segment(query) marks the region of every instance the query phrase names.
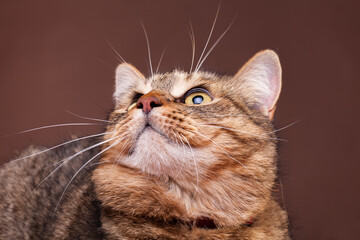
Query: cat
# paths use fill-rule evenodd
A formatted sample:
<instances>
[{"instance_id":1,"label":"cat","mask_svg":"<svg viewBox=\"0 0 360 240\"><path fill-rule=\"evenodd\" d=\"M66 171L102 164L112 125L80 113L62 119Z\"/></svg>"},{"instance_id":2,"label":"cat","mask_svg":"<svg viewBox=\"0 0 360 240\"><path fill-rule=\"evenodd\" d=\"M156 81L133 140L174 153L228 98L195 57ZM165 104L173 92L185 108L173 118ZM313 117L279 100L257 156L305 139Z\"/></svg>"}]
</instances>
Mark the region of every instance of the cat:
<instances>
[{"instance_id":1,"label":"cat","mask_svg":"<svg viewBox=\"0 0 360 240\"><path fill-rule=\"evenodd\" d=\"M31 147L21 153L18 159L0 168L0 239L290 239L287 214L275 200L273 194L277 172L276 137L272 122L281 87L281 66L277 54L271 50L265 50L256 54L233 76L222 76L209 72L199 71L187 72L176 70L163 74L154 74L147 78L129 63L121 63L116 70L116 79L114 95L115 107L106 123L106 131L93 137L74 139L54 149Z\"/></svg>"}]
</instances>

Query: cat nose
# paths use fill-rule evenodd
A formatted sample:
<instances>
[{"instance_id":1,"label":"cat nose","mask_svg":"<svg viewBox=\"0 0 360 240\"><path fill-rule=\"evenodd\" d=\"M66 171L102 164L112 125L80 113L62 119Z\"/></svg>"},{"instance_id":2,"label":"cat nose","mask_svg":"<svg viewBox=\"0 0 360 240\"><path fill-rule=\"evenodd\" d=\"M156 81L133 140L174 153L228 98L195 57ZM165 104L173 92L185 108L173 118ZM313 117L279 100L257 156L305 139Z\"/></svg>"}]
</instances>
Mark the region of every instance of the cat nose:
<instances>
[{"instance_id":1,"label":"cat nose","mask_svg":"<svg viewBox=\"0 0 360 240\"><path fill-rule=\"evenodd\" d=\"M150 92L150 93L144 95L138 99L137 104L137 108L144 109L142 110L146 113L148 113L154 108L163 105L158 96L155 95L157 94L154 94Z\"/></svg>"}]
</instances>

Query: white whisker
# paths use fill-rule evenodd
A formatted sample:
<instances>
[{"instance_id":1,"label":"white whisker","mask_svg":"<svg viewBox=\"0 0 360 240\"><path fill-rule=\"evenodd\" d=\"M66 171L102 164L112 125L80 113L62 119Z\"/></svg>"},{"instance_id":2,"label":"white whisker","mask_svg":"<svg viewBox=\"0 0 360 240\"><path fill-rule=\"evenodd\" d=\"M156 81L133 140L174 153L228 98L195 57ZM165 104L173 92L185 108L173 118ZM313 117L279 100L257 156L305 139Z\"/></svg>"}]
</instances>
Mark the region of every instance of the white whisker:
<instances>
[{"instance_id":1,"label":"white whisker","mask_svg":"<svg viewBox=\"0 0 360 240\"><path fill-rule=\"evenodd\" d=\"M66 112L77 117L88 120L98 121L110 123L114 123L111 121L100 119L87 117L79 115L67 110L64 111Z\"/></svg>"},{"instance_id":2,"label":"white whisker","mask_svg":"<svg viewBox=\"0 0 360 240\"><path fill-rule=\"evenodd\" d=\"M141 25L143 29L145 36L147 45L148 55L150 68L151 72L151 76L153 76L154 75L153 70L151 58L151 53L149 41L148 37L147 32L143 23L141 21Z\"/></svg>"},{"instance_id":3,"label":"white whisker","mask_svg":"<svg viewBox=\"0 0 360 240\"><path fill-rule=\"evenodd\" d=\"M197 72L198 66L201 61L204 54L206 50L211 37L216 23L217 19L220 9L221 2L220 2L216 13L215 18L212 25L207 41L203 50L201 54L197 64L195 68L195 72Z\"/></svg>"},{"instance_id":4,"label":"white whisker","mask_svg":"<svg viewBox=\"0 0 360 240\"><path fill-rule=\"evenodd\" d=\"M99 165L111 162L109 161L100 161L102 162L98 162L88 165L90 167Z\"/></svg>"},{"instance_id":5,"label":"white whisker","mask_svg":"<svg viewBox=\"0 0 360 240\"><path fill-rule=\"evenodd\" d=\"M192 47L192 56L191 65L190 69L189 74L191 74L193 67L195 56L196 45L195 44L195 36L191 21L190 22L190 28L191 32L189 33Z\"/></svg>"},{"instance_id":6,"label":"white whisker","mask_svg":"<svg viewBox=\"0 0 360 240\"><path fill-rule=\"evenodd\" d=\"M205 118L213 118L228 117L245 117L259 119L269 119L266 117L260 117L254 116L243 114L227 114L223 115L219 115L209 116L204 117L204 116L200 119Z\"/></svg>"},{"instance_id":7,"label":"white whisker","mask_svg":"<svg viewBox=\"0 0 360 240\"><path fill-rule=\"evenodd\" d=\"M235 19L233 19L233 20L227 28L223 33L215 42L204 57L198 65L196 69L195 70L196 73L200 68L209 55L216 46L227 32L230 28L234 22Z\"/></svg>"},{"instance_id":8,"label":"white whisker","mask_svg":"<svg viewBox=\"0 0 360 240\"><path fill-rule=\"evenodd\" d=\"M113 66L110 64L106 62L102 59L97 57L97 60L104 64L106 66L107 66L112 70L116 67L114 66Z\"/></svg>"},{"instance_id":9,"label":"white whisker","mask_svg":"<svg viewBox=\"0 0 360 240\"><path fill-rule=\"evenodd\" d=\"M121 139L116 141L108 147L101 151L95 155L89 160L84 164L80 168L73 176L68 183L65 188L60 197L55 209L53 216L54 217L61 201L67 189L76 176L77 176L84 167L93 160L100 155L114 146L118 144ZM118 139L121 136L117 136Z\"/></svg>"},{"instance_id":10,"label":"white whisker","mask_svg":"<svg viewBox=\"0 0 360 240\"><path fill-rule=\"evenodd\" d=\"M186 151L184 145L185 147L185 145L180 136L177 132L173 131L175 133L178 135L179 139L181 142L181 144L178 144L182 146L183 152L183 157L182 164L179 170L178 171L177 175L175 177L176 180L177 178L180 174L181 173L185 163L185 159ZM177 139L176 136L175 138Z\"/></svg>"},{"instance_id":11,"label":"white whisker","mask_svg":"<svg viewBox=\"0 0 360 240\"><path fill-rule=\"evenodd\" d=\"M301 120L298 120L288 125L281 128L277 129L273 131L262 134L263 135L264 135L277 132L285 129L292 126L300 121Z\"/></svg>"},{"instance_id":12,"label":"white whisker","mask_svg":"<svg viewBox=\"0 0 360 240\"><path fill-rule=\"evenodd\" d=\"M250 133L235 129L222 126L206 124L201 124L193 123L193 124L201 126L205 126L217 128L225 129L233 131L238 132L252 136L260 138L266 139L279 140L284 141L286 140L276 138L268 137L263 137L262 135L258 135ZM216 124L215 122L214 124Z\"/></svg>"},{"instance_id":13,"label":"white whisker","mask_svg":"<svg viewBox=\"0 0 360 240\"><path fill-rule=\"evenodd\" d=\"M126 141L122 148L121 148L119 152L115 158L115 159L113 163L113 164L117 163L115 164L120 164L120 155L122 155L126 148L129 146L130 142ZM127 140L125 135L124 139L122 139L122 140L126 139L124 140Z\"/></svg>"},{"instance_id":14,"label":"white whisker","mask_svg":"<svg viewBox=\"0 0 360 240\"><path fill-rule=\"evenodd\" d=\"M105 124L97 123L67 123L63 124L60 124L50 125L34 128L27 130L21 131L15 134L19 134L26 133L38 130L49 128L61 127L66 126L86 126L99 125L103 125Z\"/></svg>"},{"instance_id":15,"label":"white whisker","mask_svg":"<svg viewBox=\"0 0 360 240\"><path fill-rule=\"evenodd\" d=\"M196 175L197 179L196 192L198 192L199 188L198 190L199 184L199 175L196 161L194 153L192 148L189 142L186 137L182 134L181 133L179 134L183 137L190 149L193 157L194 166L195 166ZM195 198L195 193L194 196Z\"/></svg>"},{"instance_id":16,"label":"white whisker","mask_svg":"<svg viewBox=\"0 0 360 240\"><path fill-rule=\"evenodd\" d=\"M286 207L285 202L283 187L281 179L279 177L279 181L281 189L282 204L285 210L285 212L288 212ZM290 220L288 214L287 216L287 223L290 228Z\"/></svg>"},{"instance_id":17,"label":"white whisker","mask_svg":"<svg viewBox=\"0 0 360 240\"><path fill-rule=\"evenodd\" d=\"M159 61L156 69L156 73L158 73L159 68L161 64L163 57L167 47L165 46L163 50Z\"/></svg>"},{"instance_id":18,"label":"white whisker","mask_svg":"<svg viewBox=\"0 0 360 240\"><path fill-rule=\"evenodd\" d=\"M71 143L74 142L86 139L100 136L108 134L114 132L106 132L104 133L96 134L83 137L71 140L64 143L59 144L57 145L33 154L29 155L19 158L16 159L11 161L12 162L6 163L8 164L19 161L20 160L35 156L46 152L57 148Z\"/></svg>"},{"instance_id":19,"label":"white whisker","mask_svg":"<svg viewBox=\"0 0 360 240\"><path fill-rule=\"evenodd\" d=\"M195 134L199 134L199 135L204 137L211 141L212 142L219 148L230 158L239 163L243 167L252 175L252 173L238 160L231 156L218 144L210 138L205 135L201 134L201 133L190 130L186 130L192 132Z\"/></svg>"},{"instance_id":20,"label":"white whisker","mask_svg":"<svg viewBox=\"0 0 360 240\"><path fill-rule=\"evenodd\" d=\"M118 53L114 47L107 38L106 40L107 42L112 49L117 55L120 59L118 59L124 63L127 63L123 57Z\"/></svg>"},{"instance_id":21,"label":"white whisker","mask_svg":"<svg viewBox=\"0 0 360 240\"><path fill-rule=\"evenodd\" d=\"M45 181L60 168L66 163L74 158L79 155L85 152L103 144L113 140L121 136L117 136L112 138L111 138L107 140L101 142L88 147L80 151L73 155L58 162L56 163L61 163L46 177L33 189L35 190Z\"/></svg>"}]
</instances>

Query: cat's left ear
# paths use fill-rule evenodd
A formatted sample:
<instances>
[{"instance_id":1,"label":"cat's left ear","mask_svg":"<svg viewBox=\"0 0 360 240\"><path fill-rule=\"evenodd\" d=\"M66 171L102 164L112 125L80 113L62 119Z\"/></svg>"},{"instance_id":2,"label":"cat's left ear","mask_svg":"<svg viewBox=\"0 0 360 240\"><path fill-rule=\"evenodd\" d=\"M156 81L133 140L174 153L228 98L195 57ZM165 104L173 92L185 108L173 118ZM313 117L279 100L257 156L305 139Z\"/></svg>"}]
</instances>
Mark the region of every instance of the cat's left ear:
<instances>
[{"instance_id":1,"label":"cat's left ear","mask_svg":"<svg viewBox=\"0 0 360 240\"><path fill-rule=\"evenodd\" d=\"M234 77L236 87L240 93L248 103L249 105L258 109L266 116L272 119L275 111L276 106L275 106L280 94L281 88L281 76L282 72L280 62L277 54L271 50L265 50L258 53L249 60L238 72Z\"/></svg>"},{"instance_id":2,"label":"cat's left ear","mask_svg":"<svg viewBox=\"0 0 360 240\"><path fill-rule=\"evenodd\" d=\"M133 91L138 90L143 86L145 81L145 77L132 65L127 63L122 63L117 67L116 72L115 79L116 77L115 86L115 91L113 95L114 100L116 105L118 106L122 104L130 104L125 100L128 100L130 97Z\"/></svg>"}]
</instances>

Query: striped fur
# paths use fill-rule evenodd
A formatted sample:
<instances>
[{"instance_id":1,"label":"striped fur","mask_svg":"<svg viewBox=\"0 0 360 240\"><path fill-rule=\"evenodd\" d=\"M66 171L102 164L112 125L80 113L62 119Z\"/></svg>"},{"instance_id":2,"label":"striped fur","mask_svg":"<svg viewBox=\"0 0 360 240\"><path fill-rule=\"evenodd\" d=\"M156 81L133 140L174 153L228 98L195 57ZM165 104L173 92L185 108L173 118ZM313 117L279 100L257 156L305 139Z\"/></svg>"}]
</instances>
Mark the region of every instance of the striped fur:
<instances>
[{"instance_id":1,"label":"striped fur","mask_svg":"<svg viewBox=\"0 0 360 240\"><path fill-rule=\"evenodd\" d=\"M212 73L199 71L188 73L179 70L146 78L130 64L123 63L117 68L114 98L116 107L109 117L109 123L101 148L97 148L66 163L34 192L30 191L36 186L55 168L44 167L55 163L59 166L59 161L93 145L87 140L36 156L0 170L2 183L0 210L0 229L0 238L17 237L27 239L31 238L64 239L289 239L287 216L274 199L273 193L277 169L276 139L271 121L281 86L281 68L277 55L269 50L257 54L234 76L221 76ZM184 94L196 87L205 88L211 95L213 101L200 105L188 105L184 103ZM160 103L147 114L141 109L141 105L132 105L142 96L155 97ZM194 225L198 219L210 219L216 225L216 229L207 229ZM101 158L91 167L85 167L89 160L101 152ZM67 190L61 200L62 193L82 167L84 168ZM54 212L54 208L58 210L53 221L46 221ZM30 153L41 150L33 148ZM251 226L247 223L256 220Z\"/></svg>"}]
</instances>

